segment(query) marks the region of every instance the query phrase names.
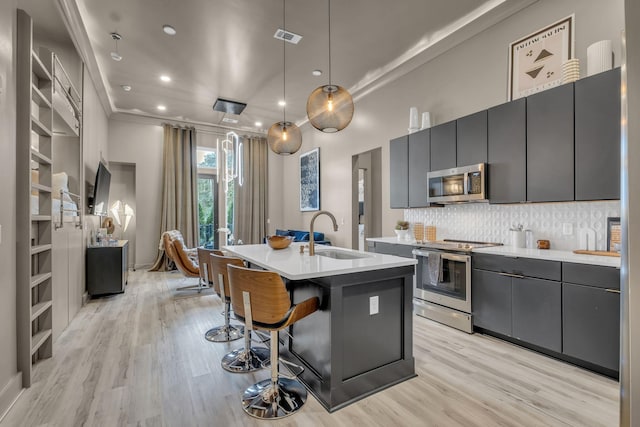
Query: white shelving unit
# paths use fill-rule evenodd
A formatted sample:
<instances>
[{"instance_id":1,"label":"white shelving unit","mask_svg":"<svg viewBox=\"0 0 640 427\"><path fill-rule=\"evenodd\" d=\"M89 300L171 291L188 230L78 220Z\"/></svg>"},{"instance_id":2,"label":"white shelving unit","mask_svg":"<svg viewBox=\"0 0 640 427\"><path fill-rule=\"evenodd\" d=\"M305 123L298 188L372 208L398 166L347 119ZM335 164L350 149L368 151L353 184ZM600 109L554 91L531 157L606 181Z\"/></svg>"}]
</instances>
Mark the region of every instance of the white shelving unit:
<instances>
[{"instance_id":1,"label":"white shelving unit","mask_svg":"<svg viewBox=\"0 0 640 427\"><path fill-rule=\"evenodd\" d=\"M53 88L52 65L45 66L33 48L33 25L31 17L22 10L17 10L17 62L16 95L17 99L16 148L16 227L17 249L16 255L18 362L18 369L23 375L23 386L27 387L31 385L33 365L39 360L52 357L52 186L52 141L53 119L52 106ZM37 213L32 208L32 194L37 202Z\"/></svg>"}]
</instances>

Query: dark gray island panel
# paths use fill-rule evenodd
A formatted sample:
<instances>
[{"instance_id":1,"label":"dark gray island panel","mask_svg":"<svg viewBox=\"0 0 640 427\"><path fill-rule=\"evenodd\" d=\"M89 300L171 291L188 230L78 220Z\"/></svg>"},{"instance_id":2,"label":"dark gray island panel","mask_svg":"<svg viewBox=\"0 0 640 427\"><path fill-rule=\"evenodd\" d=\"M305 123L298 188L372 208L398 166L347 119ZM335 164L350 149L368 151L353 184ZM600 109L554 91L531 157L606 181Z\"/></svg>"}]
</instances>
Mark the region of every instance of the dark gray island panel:
<instances>
[{"instance_id":1,"label":"dark gray island panel","mask_svg":"<svg viewBox=\"0 0 640 427\"><path fill-rule=\"evenodd\" d=\"M293 302L299 302L311 296L318 296L321 301L320 310L290 327L291 338L285 338L285 348L281 351L284 357L306 367L298 377L328 411L334 411L376 392L415 376L414 358L412 352L412 323L413 265L388 269L295 281L286 280ZM370 314L370 298L378 297L378 314Z\"/></svg>"}]
</instances>

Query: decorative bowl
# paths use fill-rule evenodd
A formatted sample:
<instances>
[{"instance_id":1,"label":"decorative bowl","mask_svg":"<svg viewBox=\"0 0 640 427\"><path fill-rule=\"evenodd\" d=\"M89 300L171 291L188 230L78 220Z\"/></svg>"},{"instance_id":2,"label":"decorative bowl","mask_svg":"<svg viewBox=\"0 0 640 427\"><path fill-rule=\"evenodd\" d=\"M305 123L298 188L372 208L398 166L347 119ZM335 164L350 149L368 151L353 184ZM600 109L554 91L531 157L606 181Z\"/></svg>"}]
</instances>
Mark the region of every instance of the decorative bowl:
<instances>
[{"instance_id":1,"label":"decorative bowl","mask_svg":"<svg viewBox=\"0 0 640 427\"><path fill-rule=\"evenodd\" d=\"M285 236L273 235L266 238L267 244L272 248L277 250L286 248L290 245L293 240L293 236Z\"/></svg>"}]
</instances>

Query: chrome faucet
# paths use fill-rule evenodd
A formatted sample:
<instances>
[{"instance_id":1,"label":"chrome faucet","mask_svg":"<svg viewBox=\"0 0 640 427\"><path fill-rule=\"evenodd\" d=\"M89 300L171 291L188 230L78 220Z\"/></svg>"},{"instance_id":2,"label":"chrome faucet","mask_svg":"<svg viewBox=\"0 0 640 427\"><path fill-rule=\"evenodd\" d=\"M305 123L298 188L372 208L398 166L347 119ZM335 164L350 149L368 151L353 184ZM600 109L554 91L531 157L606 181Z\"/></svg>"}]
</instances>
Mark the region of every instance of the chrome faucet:
<instances>
[{"instance_id":1,"label":"chrome faucet","mask_svg":"<svg viewBox=\"0 0 640 427\"><path fill-rule=\"evenodd\" d=\"M330 217L333 223L334 231L338 231L338 225L336 219L333 214L328 211L318 211L311 219L309 229L310 229L309 238L309 256L315 256L314 243L314 222L318 216L324 214Z\"/></svg>"}]
</instances>

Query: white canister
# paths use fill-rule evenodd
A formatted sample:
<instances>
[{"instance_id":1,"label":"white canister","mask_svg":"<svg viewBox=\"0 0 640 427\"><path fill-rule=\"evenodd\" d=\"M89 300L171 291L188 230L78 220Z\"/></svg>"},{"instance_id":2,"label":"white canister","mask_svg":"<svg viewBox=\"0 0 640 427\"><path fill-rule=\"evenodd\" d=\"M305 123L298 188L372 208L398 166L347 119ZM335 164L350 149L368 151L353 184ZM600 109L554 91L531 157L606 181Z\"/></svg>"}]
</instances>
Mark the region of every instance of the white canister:
<instances>
[{"instance_id":1,"label":"white canister","mask_svg":"<svg viewBox=\"0 0 640 427\"><path fill-rule=\"evenodd\" d=\"M423 112L422 115L421 129L426 129L431 127L431 117L430 112Z\"/></svg>"},{"instance_id":2,"label":"white canister","mask_svg":"<svg viewBox=\"0 0 640 427\"><path fill-rule=\"evenodd\" d=\"M525 248L526 241L525 236L525 232L522 230L510 230L511 238L511 246L515 247L516 248Z\"/></svg>"},{"instance_id":3,"label":"white canister","mask_svg":"<svg viewBox=\"0 0 640 427\"><path fill-rule=\"evenodd\" d=\"M410 110L410 121L409 128L412 129L419 129L418 118L419 116L417 107L411 107Z\"/></svg>"}]
</instances>

